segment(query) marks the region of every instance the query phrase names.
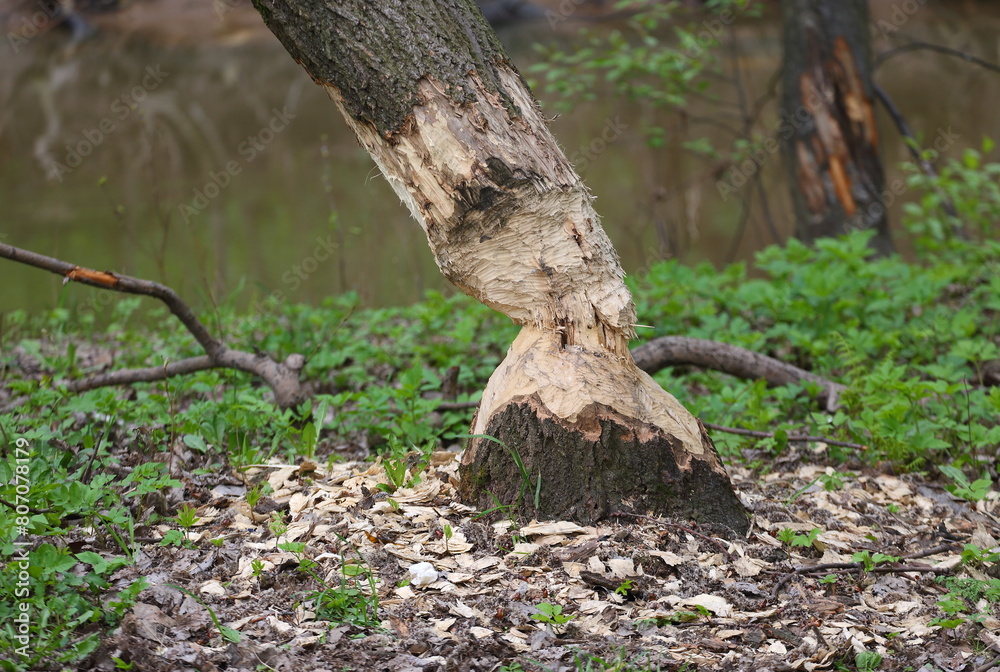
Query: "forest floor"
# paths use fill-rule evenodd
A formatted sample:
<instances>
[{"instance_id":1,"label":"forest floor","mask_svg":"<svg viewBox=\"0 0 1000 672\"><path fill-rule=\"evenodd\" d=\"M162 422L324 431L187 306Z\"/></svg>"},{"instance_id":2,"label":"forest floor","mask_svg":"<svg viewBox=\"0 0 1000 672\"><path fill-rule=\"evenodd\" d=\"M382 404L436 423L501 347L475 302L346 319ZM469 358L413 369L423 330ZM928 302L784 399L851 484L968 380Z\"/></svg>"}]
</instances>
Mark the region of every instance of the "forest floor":
<instances>
[{"instance_id":1,"label":"forest floor","mask_svg":"<svg viewBox=\"0 0 1000 672\"><path fill-rule=\"evenodd\" d=\"M984 672L1000 670L1000 623L989 609L1000 593L996 572L961 555L966 543L990 549L1000 532L998 493L973 505L914 475L839 472L817 466L825 450L820 443L797 455L786 454L763 475L730 465L730 476L754 520L749 537L729 540L693 525L629 515L590 527L559 521L486 521L478 512L456 502L458 453L432 452L417 482L392 492L382 462L258 466L247 474L248 481L267 482L274 491L249 508L245 482L227 475L183 473L188 498L202 502L196 522L186 530L170 524L136 529L146 542L133 564L114 577L123 584L143 575L150 586L90 661L90 669L113 670L115 656L141 670L422 670L903 670ZM409 567L430 562L432 572L415 581ZM198 457L179 453L175 463L191 465ZM960 604L978 604L981 613L961 613ZM74 550L86 550L91 538L71 541ZM174 545L163 546L160 539L173 533ZM972 602L948 601L959 594Z\"/></svg>"}]
</instances>

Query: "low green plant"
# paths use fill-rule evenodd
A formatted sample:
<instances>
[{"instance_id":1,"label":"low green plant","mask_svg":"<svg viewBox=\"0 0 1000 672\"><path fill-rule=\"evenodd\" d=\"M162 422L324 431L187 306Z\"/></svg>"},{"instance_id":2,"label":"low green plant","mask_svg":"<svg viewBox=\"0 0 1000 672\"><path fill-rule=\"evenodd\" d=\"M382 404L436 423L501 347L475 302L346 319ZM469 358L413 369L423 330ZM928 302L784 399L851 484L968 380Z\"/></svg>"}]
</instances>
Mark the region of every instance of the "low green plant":
<instances>
[{"instance_id":1,"label":"low green plant","mask_svg":"<svg viewBox=\"0 0 1000 672\"><path fill-rule=\"evenodd\" d=\"M921 194L920 200L904 204L904 224L914 237L918 254L925 258L944 259L962 258L984 241L995 239L995 227L1000 218L1000 163L984 161L984 157L992 153L996 144L989 138L984 138L979 148L966 148L958 158L949 157L942 161L936 174L929 175L912 163L903 164L908 173L907 186Z\"/></svg>"},{"instance_id":2,"label":"low green plant","mask_svg":"<svg viewBox=\"0 0 1000 672\"><path fill-rule=\"evenodd\" d=\"M838 490L843 487L845 479L854 477L854 474L849 472L841 472L834 470L829 473L823 473L817 477L819 482L822 483L824 490L829 492Z\"/></svg>"},{"instance_id":3,"label":"low green plant","mask_svg":"<svg viewBox=\"0 0 1000 672\"><path fill-rule=\"evenodd\" d=\"M255 508L263 495L271 491L271 485L265 482L264 483L260 483L248 489L246 493L246 500L251 509Z\"/></svg>"},{"instance_id":4,"label":"low green plant","mask_svg":"<svg viewBox=\"0 0 1000 672\"><path fill-rule=\"evenodd\" d=\"M526 672L519 662L512 662L512 663L504 665L498 668L498 672Z\"/></svg>"},{"instance_id":5,"label":"low green plant","mask_svg":"<svg viewBox=\"0 0 1000 672\"><path fill-rule=\"evenodd\" d=\"M190 529L197 523L198 517L196 508L185 502L180 508L175 518L176 522L183 528Z\"/></svg>"},{"instance_id":6,"label":"low green plant","mask_svg":"<svg viewBox=\"0 0 1000 672\"><path fill-rule=\"evenodd\" d=\"M42 543L22 555L19 551L8 557L0 574L0 618L4 624L0 629L0 650L16 654L10 658L0 661L0 670L19 670L40 669L50 663L65 665L81 659L93 652L100 642L102 631L116 626L134 604L145 583L141 578L113 594L107 577L132 562L128 557L105 557L89 551L76 554L48 543ZM22 630L19 625L22 618L26 627Z\"/></svg>"},{"instance_id":7,"label":"low green plant","mask_svg":"<svg viewBox=\"0 0 1000 672\"><path fill-rule=\"evenodd\" d=\"M977 545L969 543L965 545L961 554L961 561L963 565L981 566L987 563L995 563L1000 561L1000 552L990 549L980 549Z\"/></svg>"},{"instance_id":8,"label":"low green plant","mask_svg":"<svg viewBox=\"0 0 1000 672\"><path fill-rule=\"evenodd\" d=\"M169 530L164 533L160 543L161 546L171 546L187 548L194 548L194 544L185 532L180 530Z\"/></svg>"},{"instance_id":9,"label":"low green plant","mask_svg":"<svg viewBox=\"0 0 1000 672\"><path fill-rule=\"evenodd\" d=\"M380 458L382 467L388 482L376 485L378 489L390 494L401 488L408 487L413 487L420 482L420 473L426 465L428 451L421 451L422 457L414 468L409 468L409 459L410 455L396 436L390 437L389 449Z\"/></svg>"},{"instance_id":10,"label":"low green plant","mask_svg":"<svg viewBox=\"0 0 1000 672\"><path fill-rule=\"evenodd\" d=\"M990 348L1000 327L991 316L1000 306L1000 243L988 240L943 264L915 265L896 257L870 259L866 234L860 232L843 238L820 240L811 248L790 239L783 248L770 247L757 255L753 276L745 264L735 264L720 271L707 265L690 268L671 261L652 266L646 276L632 281L641 323L657 325L645 338L678 333L729 343L798 363L811 371L847 386L834 413L817 410L803 399L819 394L820 388L809 384L770 388L763 381L736 383L725 375L710 371L685 372L681 377L669 369L656 373L656 379L668 389L702 390L685 398L691 412L719 423L775 433L775 438L762 440L721 433L713 436L721 453L738 460L746 449L762 455L782 450L790 434L812 434L864 445L864 451L828 444L824 455L834 465L860 460L891 463L904 470L917 470L928 464L971 462L1000 442L1000 388L970 385L977 371L972 352ZM668 287L685 286L684 298L669 293ZM897 305L911 306L909 311L894 310Z\"/></svg>"},{"instance_id":11,"label":"low green plant","mask_svg":"<svg viewBox=\"0 0 1000 672\"><path fill-rule=\"evenodd\" d=\"M943 465L938 468L942 473L951 479L952 483L944 488L954 495L973 503L985 499L992 486L992 480L988 474L971 482L959 468L949 465Z\"/></svg>"},{"instance_id":12,"label":"low green plant","mask_svg":"<svg viewBox=\"0 0 1000 672\"><path fill-rule=\"evenodd\" d=\"M442 528L442 535L445 541L446 552L449 552L449 544L452 537L454 533L452 528L450 524L445 523Z\"/></svg>"},{"instance_id":13,"label":"low green plant","mask_svg":"<svg viewBox=\"0 0 1000 672\"><path fill-rule=\"evenodd\" d=\"M341 579L339 586L329 586L316 572L317 564L304 556L305 545L298 543L281 544L281 549L295 553L299 560L299 569L310 575L322 588L307 593L306 598L313 601L316 618L338 624L347 623L363 627L378 627L379 599L374 572L363 560L359 554L353 560L340 553Z\"/></svg>"},{"instance_id":14,"label":"low green plant","mask_svg":"<svg viewBox=\"0 0 1000 672\"><path fill-rule=\"evenodd\" d=\"M819 536L823 532L822 528L814 528L806 533L798 533L789 528L783 528L778 532L777 537L778 540L792 547L812 547Z\"/></svg>"},{"instance_id":15,"label":"low green plant","mask_svg":"<svg viewBox=\"0 0 1000 672\"><path fill-rule=\"evenodd\" d=\"M297 447L297 453L311 460L315 457L318 444L324 425L326 416L330 403L328 398L321 397L315 409L309 408L308 412L310 420L304 424L301 430ZM307 406L311 407L311 402L307 402Z\"/></svg>"},{"instance_id":16,"label":"low green plant","mask_svg":"<svg viewBox=\"0 0 1000 672\"><path fill-rule=\"evenodd\" d=\"M864 571L871 572L877 565L888 563L895 563L900 561L901 557L883 554L877 552L873 554L867 551L855 552L852 556L852 562L858 562L862 564Z\"/></svg>"},{"instance_id":17,"label":"low green plant","mask_svg":"<svg viewBox=\"0 0 1000 672\"><path fill-rule=\"evenodd\" d=\"M883 661L882 655L874 651L865 650L857 653L855 659L855 665L858 672L874 672L880 668Z\"/></svg>"},{"instance_id":18,"label":"low green plant","mask_svg":"<svg viewBox=\"0 0 1000 672\"><path fill-rule=\"evenodd\" d=\"M618 647L611 655L601 656L577 649L574 650L574 671L579 672L658 672L662 669L658 665L654 665L644 662L644 658L649 657L647 652L641 653L631 659L624 647ZM687 664L678 667L678 672L688 672Z\"/></svg>"},{"instance_id":19,"label":"low green plant","mask_svg":"<svg viewBox=\"0 0 1000 672\"><path fill-rule=\"evenodd\" d=\"M855 476L849 472L843 472L831 471L831 473L825 473L821 474L802 487L785 500L786 505L791 503L815 484L822 483L824 490L829 491L837 490L843 487L844 479Z\"/></svg>"},{"instance_id":20,"label":"low green plant","mask_svg":"<svg viewBox=\"0 0 1000 672\"><path fill-rule=\"evenodd\" d=\"M278 545L278 539L287 531L288 527L283 514L279 511L272 511L269 517L268 527L275 539L277 548Z\"/></svg>"},{"instance_id":21,"label":"low green plant","mask_svg":"<svg viewBox=\"0 0 1000 672\"><path fill-rule=\"evenodd\" d=\"M116 626L144 586L141 579L114 592L108 578L131 561L135 549L134 524L124 490L135 485L127 479L117 480L107 471L117 463L108 451L118 427L117 405L104 394L70 400L60 391L37 381L21 381L20 392L26 395L16 417L0 414L0 425L9 448L0 459L0 621L0 650L21 654L0 662L0 670L36 669L50 665L66 666L92 653L104 631ZM65 540L79 526L93 529L98 539L94 546L105 550L101 554L88 550L71 554ZM52 404L84 408L84 421L59 419ZM77 451L64 450L64 442L72 441ZM27 618L23 631L14 619Z\"/></svg>"},{"instance_id":22,"label":"low green plant","mask_svg":"<svg viewBox=\"0 0 1000 672\"><path fill-rule=\"evenodd\" d=\"M544 602L535 606L538 612L529 616L534 620L550 625L557 634L562 630L563 626L576 616L572 615L563 614L563 609L561 605Z\"/></svg>"},{"instance_id":23,"label":"low green plant","mask_svg":"<svg viewBox=\"0 0 1000 672\"><path fill-rule=\"evenodd\" d=\"M991 578L986 580L952 576L942 576L937 579L949 592L936 604L946 616L933 618L928 625L949 628L955 628L968 621L980 623L989 615L979 611L977 606L982 600L987 603L989 611L996 616L1000 602L1000 579Z\"/></svg>"},{"instance_id":24,"label":"low green plant","mask_svg":"<svg viewBox=\"0 0 1000 672\"><path fill-rule=\"evenodd\" d=\"M935 603L947 616L933 618L927 623L931 628L936 626L948 629L953 629L963 624L968 620L962 614L966 611L967 607L964 601L952 595L949 595Z\"/></svg>"}]
</instances>

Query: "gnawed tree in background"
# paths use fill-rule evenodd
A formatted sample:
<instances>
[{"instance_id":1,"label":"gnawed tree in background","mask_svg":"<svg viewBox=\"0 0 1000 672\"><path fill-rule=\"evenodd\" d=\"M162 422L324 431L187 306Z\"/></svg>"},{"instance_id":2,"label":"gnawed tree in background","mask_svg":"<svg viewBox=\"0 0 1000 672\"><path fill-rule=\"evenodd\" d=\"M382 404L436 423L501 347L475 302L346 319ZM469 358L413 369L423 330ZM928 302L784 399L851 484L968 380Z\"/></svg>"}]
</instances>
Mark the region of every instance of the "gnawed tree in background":
<instances>
[{"instance_id":1,"label":"gnawed tree in background","mask_svg":"<svg viewBox=\"0 0 1000 672\"><path fill-rule=\"evenodd\" d=\"M874 112L868 0L782 0L784 40L782 115L793 131L782 138L790 171L797 237L805 241L843 234L856 229L875 229L871 244L880 255L893 251L885 206L880 199L885 185Z\"/></svg>"},{"instance_id":2,"label":"gnawed tree in background","mask_svg":"<svg viewBox=\"0 0 1000 672\"><path fill-rule=\"evenodd\" d=\"M462 459L460 492L466 501L491 508L497 500L541 515L591 521L627 507L722 524L743 533L749 522L703 425L634 364L626 345L634 333L635 311L617 256L592 207L591 196L549 132L532 96L472 0L309 1L253 0L266 23L290 53L328 93L403 202L423 228L441 272L460 289L524 325L507 356L488 383L471 432L498 439L472 438Z\"/></svg>"}]
</instances>

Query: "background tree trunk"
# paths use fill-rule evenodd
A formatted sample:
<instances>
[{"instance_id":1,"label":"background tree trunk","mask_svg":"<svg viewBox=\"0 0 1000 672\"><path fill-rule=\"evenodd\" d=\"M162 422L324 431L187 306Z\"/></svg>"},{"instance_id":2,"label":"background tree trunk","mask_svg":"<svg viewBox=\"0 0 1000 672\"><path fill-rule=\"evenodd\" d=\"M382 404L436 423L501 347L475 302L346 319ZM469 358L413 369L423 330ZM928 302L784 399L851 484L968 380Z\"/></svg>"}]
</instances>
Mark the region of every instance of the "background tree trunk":
<instances>
[{"instance_id":1,"label":"background tree trunk","mask_svg":"<svg viewBox=\"0 0 1000 672\"><path fill-rule=\"evenodd\" d=\"M805 241L843 234L856 229L876 229L871 244L881 255L893 250L883 198L884 178L874 111L868 9L867 0L782 0L784 27L783 92L781 134L790 171L797 237Z\"/></svg>"},{"instance_id":2,"label":"background tree trunk","mask_svg":"<svg viewBox=\"0 0 1000 672\"><path fill-rule=\"evenodd\" d=\"M537 104L472 0L305 1L253 0L267 24L292 55L329 94L393 188L423 228L441 272L458 287L524 326L506 358L489 380L472 432L498 439L473 438L463 456L461 494L465 500L489 508L496 501L542 515L593 521L626 506L723 524L742 533L749 522L703 425L633 363L628 348L636 315L617 257L592 207L590 195L549 132Z\"/></svg>"}]
</instances>

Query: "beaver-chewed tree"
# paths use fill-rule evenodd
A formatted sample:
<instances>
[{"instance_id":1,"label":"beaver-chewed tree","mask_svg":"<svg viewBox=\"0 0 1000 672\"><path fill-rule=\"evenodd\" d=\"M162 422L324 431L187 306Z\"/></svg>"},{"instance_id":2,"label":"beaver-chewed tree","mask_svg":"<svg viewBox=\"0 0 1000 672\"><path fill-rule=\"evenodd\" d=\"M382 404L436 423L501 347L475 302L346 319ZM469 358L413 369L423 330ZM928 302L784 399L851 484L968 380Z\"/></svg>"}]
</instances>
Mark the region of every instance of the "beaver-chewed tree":
<instances>
[{"instance_id":1,"label":"beaver-chewed tree","mask_svg":"<svg viewBox=\"0 0 1000 672\"><path fill-rule=\"evenodd\" d=\"M465 292L510 317L523 328L486 387L472 430L473 437L461 459L461 497L484 508L500 501L536 515L592 521L627 508L722 524L742 534L749 522L703 425L635 365L626 344L632 338L636 312L615 252L593 208L591 196L550 133L532 95L472 0L253 0L269 28L316 82L323 86L391 185L424 230L441 273Z\"/></svg>"}]
</instances>

